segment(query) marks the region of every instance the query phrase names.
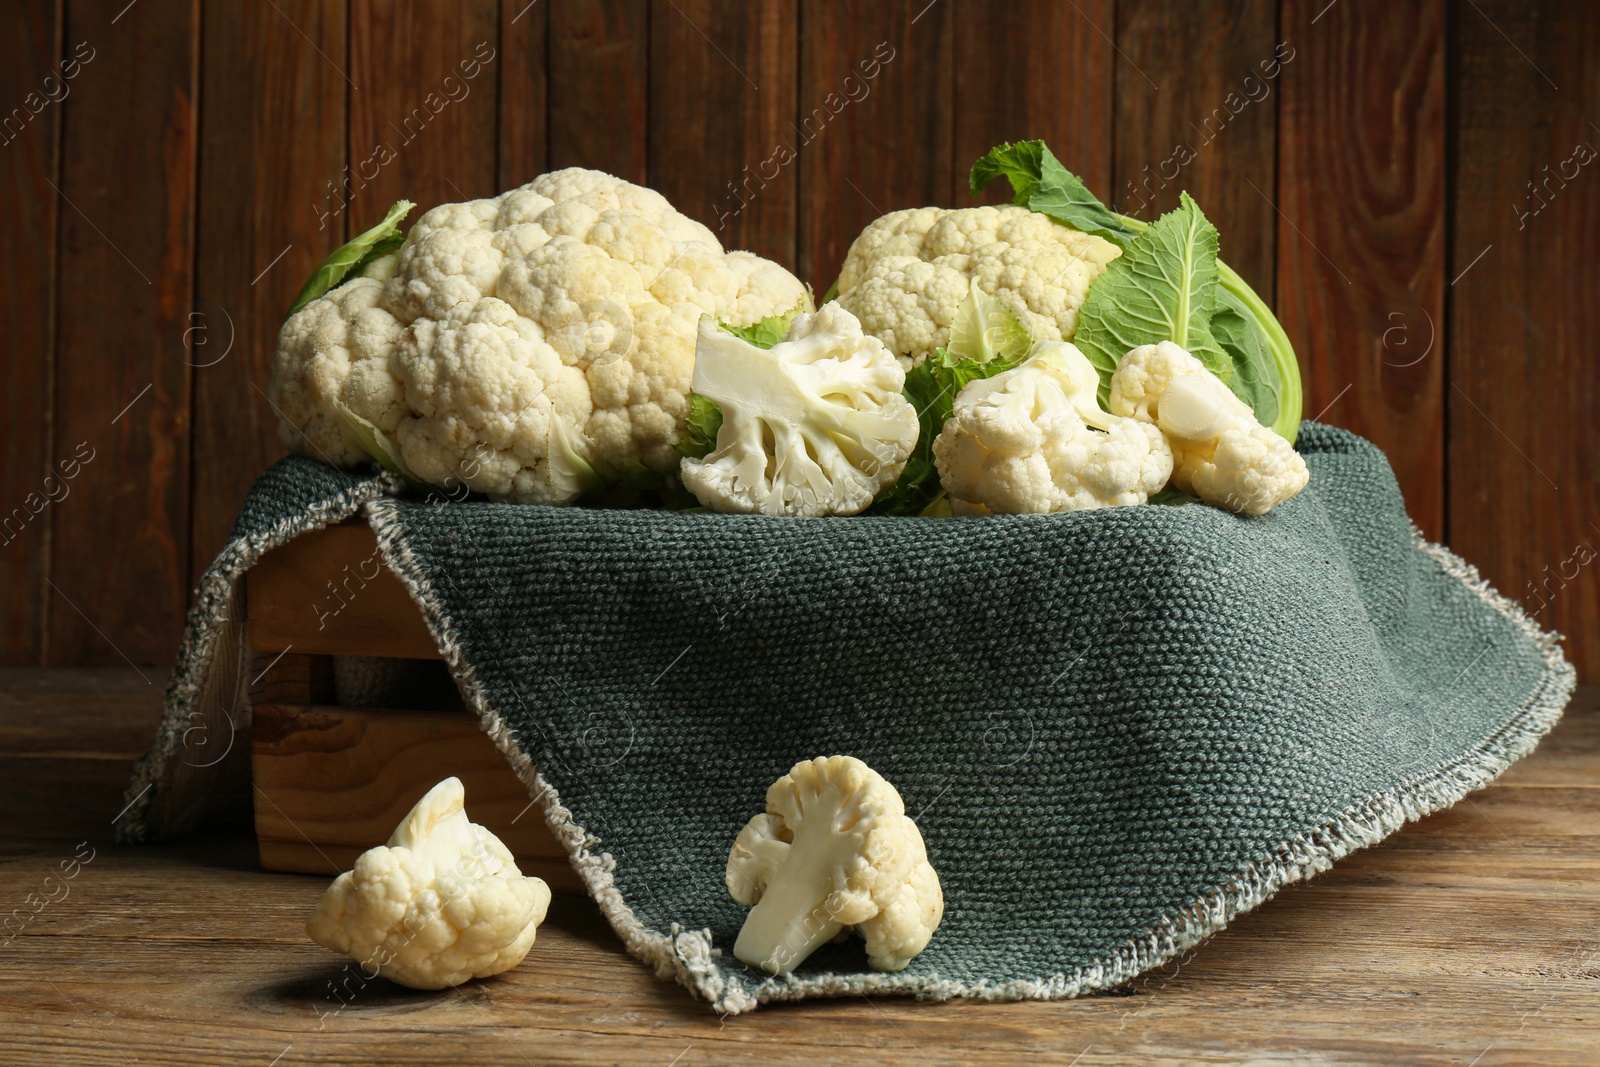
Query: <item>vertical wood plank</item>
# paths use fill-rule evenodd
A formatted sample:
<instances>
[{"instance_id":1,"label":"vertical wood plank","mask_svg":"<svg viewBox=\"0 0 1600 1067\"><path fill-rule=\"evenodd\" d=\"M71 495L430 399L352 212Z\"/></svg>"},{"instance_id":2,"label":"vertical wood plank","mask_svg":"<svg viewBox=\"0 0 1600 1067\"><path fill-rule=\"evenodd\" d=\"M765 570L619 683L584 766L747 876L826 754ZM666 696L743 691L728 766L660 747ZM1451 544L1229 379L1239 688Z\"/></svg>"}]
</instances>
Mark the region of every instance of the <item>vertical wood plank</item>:
<instances>
[{"instance_id":1,"label":"vertical wood plank","mask_svg":"<svg viewBox=\"0 0 1600 1067\"><path fill-rule=\"evenodd\" d=\"M1279 314L1300 356L1306 384L1305 416L1323 418L1369 437L1389 454L1412 517L1431 539L1443 537L1445 54L1443 1L1378 7L1345 3L1327 10L1317 0L1288 0L1283 8L1284 35L1296 53L1283 69L1278 246Z\"/></svg>"},{"instance_id":2,"label":"vertical wood plank","mask_svg":"<svg viewBox=\"0 0 1600 1067\"><path fill-rule=\"evenodd\" d=\"M500 13L501 43L498 130L499 137L498 192L524 185L547 169L548 132L547 111L547 37L552 5L548 0L503 0Z\"/></svg>"},{"instance_id":3,"label":"vertical wood plank","mask_svg":"<svg viewBox=\"0 0 1600 1067\"><path fill-rule=\"evenodd\" d=\"M56 508L53 522L48 663L167 663L175 653L187 598L189 567L189 434L190 384L186 340L192 303L198 11L193 1L135 5L75 0L67 6L66 41L87 41L99 52L65 103L60 215L60 291L73 294L74 306L60 314L54 437L57 456L86 446L96 455L76 479L74 494Z\"/></svg>"},{"instance_id":4,"label":"vertical wood plank","mask_svg":"<svg viewBox=\"0 0 1600 1067\"><path fill-rule=\"evenodd\" d=\"M64 479L50 453L51 376L53 364L58 194L55 189L62 103L89 69L77 61L65 78L60 61L72 57L78 41L62 44L60 3L21 5L10 20L10 56L0 67L0 105L10 109L0 116L0 321L5 323L7 342L0 352L0 452L5 458L0 464L0 664L37 664L43 655L47 587L44 582L53 501L72 493L74 480Z\"/></svg>"},{"instance_id":5,"label":"vertical wood plank","mask_svg":"<svg viewBox=\"0 0 1600 1067\"><path fill-rule=\"evenodd\" d=\"M648 0L565 0L550 9L549 165L552 169L571 166L594 168L640 184L647 181L649 88L650 8ZM694 124L698 128L709 125L702 116Z\"/></svg>"},{"instance_id":6,"label":"vertical wood plank","mask_svg":"<svg viewBox=\"0 0 1600 1067\"><path fill-rule=\"evenodd\" d=\"M953 178L958 203L1009 203L1010 195L1004 183L997 183L975 201L965 195L971 165L991 148L1001 143L1042 137L1061 161L1102 197L1110 197L1115 52L1110 37L1116 26L1114 0L1080 0L1074 5L1052 0L1022 0L996 5L977 0L953 0L960 32L955 34L955 93Z\"/></svg>"},{"instance_id":7,"label":"vertical wood plank","mask_svg":"<svg viewBox=\"0 0 1600 1067\"><path fill-rule=\"evenodd\" d=\"M800 161L799 276L813 285L819 295L833 282L852 241L867 223L892 210L936 204L951 206L968 200L954 182L953 127L955 78L951 77L955 20L952 4L925 0L830 0L802 5L800 113L794 133ZM848 97L855 84L859 101Z\"/></svg>"},{"instance_id":8,"label":"vertical wood plank","mask_svg":"<svg viewBox=\"0 0 1600 1067\"><path fill-rule=\"evenodd\" d=\"M368 0L351 0L350 24L351 78L348 157L354 177L346 221L352 235L374 224L395 200L410 199L419 205L411 221L433 206L497 194L497 88L501 74L498 0L420 0L402 5Z\"/></svg>"},{"instance_id":9,"label":"vertical wood plank","mask_svg":"<svg viewBox=\"0 0 1600 1067\"><path fill-rule=\"evenodd\" d=\"M1522 601L1541 623L1563 631L1582 679L1593 682L1600 667L1600 440L1600 378L1595 342L1600 336L1600 33L1600 12L1591 4L1479 2L1454 13L1458 123L1454 145L1453 238L1449 269L1449 528L1451 544L1506 594Z\"/></svg>"},{"instance_id":10,"label":"vertical wood plank","mask_svg":"<svg viewBox=\"0 0 1600 1067\"><path fill-rule=\"evenodd\" d=\"M1220 231L1222 257L1267 300L1272 300L1275 231L1275 134L1280 83L1296 59L1284 66L1279 53L1274 0L1230 0L1222 4L1177 5L1151 0L1121 0L1117 5L1116 121L1112 205L1121 212L1149 220L1177 205L1180 191L1188 190Z\"/></svg>"},{"instance_id":11,"label":"vertical wood plank","mask_svg":"<svg viewBox=\"0 0 1600 1067\"><path fill-rule=\"evenodd\" d=\"M305 279L343 239L344 221L340 206L346 143L346 12L342 2L279 0L269 5L230 0L207 6L203 29L201 156L195 316L190 336L190 360L194 368L192 578L197 578L224 543L252 480L281 455L276 418L265 397L275 339L285 311Z\"/></svg>"},{"instance_id":12,"label":"vertical wood plank","mask_svg":"<svg viewBox=\"0 0 1600 1067\"><path fill-rule=\"evenodd\" d=\"M799 179L796 168L793 123L798 89L797 54L798 5L795 0L762 0L756 3L729 3L724 0L658 0L651 12L651 107L649 167L653 185L682 211L709 226L727 249L745 248L795 269L795 226Z\"/></svg>"}]
</instances>

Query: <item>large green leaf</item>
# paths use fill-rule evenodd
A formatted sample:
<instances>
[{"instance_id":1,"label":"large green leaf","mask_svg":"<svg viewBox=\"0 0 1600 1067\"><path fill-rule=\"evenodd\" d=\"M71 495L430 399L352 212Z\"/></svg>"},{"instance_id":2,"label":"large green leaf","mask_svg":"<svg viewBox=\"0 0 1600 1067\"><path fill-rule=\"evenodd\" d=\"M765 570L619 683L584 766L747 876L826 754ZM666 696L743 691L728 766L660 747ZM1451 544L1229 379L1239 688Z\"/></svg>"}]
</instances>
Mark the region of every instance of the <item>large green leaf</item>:
<instances>
[{"instance_id":1,"label":"large green leaf","mask_svg":"<svg viewBox=\"0 0 1600 1067\"><path fill-rule=\"evenodd\" d=\"M1230 363L1232 374L1229 384L1234 394L1251 406L1258 422L1273 427L1278 419L1281 407L1279 397L1282 388L1271 348L1263 334L1254 327L1249 312L1239 298L1226 288L1219 287L1217 308L1210 322L1211 334Z\"/></svg>"},{"instance_id":2,"label":"large green leaf","mask_svg":"<svg viewBox=\"0 0 1600 1067\"><path fill-rule=\"evenodd\" d=\"M1179 207L1164 215L1131 241L1125 250L1094 283L1080 312L1074 341L1101 374L1101 404L1107 400L1111 376L1121 358L1133 348L1169 340L1186 349L1225 381L1231 377L1231 367L1208 329L1217 300L1217 231L1189 196L1182 193Z\"/></svg>"},{"instance_id":3,"label":"large green leaf","mask_svg":"<svg viewBox=\"0 0 1600 1067\"><path fill-rule=\"evenodd\" d=\"M372 261L399 248L406 239L398 225L416 205L404 199L393 205L380 223L334 251L313 273L292 302L285 319L292 316L306 305L336 288L352 276L358 276Z\"/></svg>"}]
</instances>

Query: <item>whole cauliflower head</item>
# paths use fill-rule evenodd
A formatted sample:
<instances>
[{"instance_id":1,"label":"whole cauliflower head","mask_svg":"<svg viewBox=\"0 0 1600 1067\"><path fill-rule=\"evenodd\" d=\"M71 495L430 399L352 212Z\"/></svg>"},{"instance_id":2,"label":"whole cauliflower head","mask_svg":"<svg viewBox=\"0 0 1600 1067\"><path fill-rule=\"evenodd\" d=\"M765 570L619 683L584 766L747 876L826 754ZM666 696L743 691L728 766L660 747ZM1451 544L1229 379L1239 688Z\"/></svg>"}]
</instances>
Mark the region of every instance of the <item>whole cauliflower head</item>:
<instances>
[{"instance_id":1,"label":"whole cauliflower head","mask_svg":"<svg viewBox=\"0 0 1600 1067\"><path fill-rule=\"evenodd\" d=\"M348 955L391 980L416 989L438 989L509 970L525 959L548 909L551 893L542 879L521 875L509 850L489 830L468 821L464 811L464 787L452 776L428 791L396 829L386 845L363 852L352 870L341 874L324 894L305 929L319 945Z\"/></svg>"},{"instance_id":2,"label":"whole cauliflower head","mask_svg":"<svg viewBox=\"0 0 1600 1067\"><path fill-rule=\"evenodd\" d=\"M859 318L865 331L881 339L908 370L948 342L951 322L973 279L1012 309L1035 340L1071 340L1076 330L1078 313L1092 284L1121 251L1110 242L1057 223L1020 205L953 209L929 207L891 212L868 225L852 244L838 279L838 302Z\"/></svg>"},{"instance_id":3,"label":"whole cauliflower head","mask_svg":"<svg viewBox=\"0 0 1600 1067\"><path fill-rule=\"evenodd\" d=\"M936 466L955 515L1045 513L1142 504L1165 486L1173 470L1173 455L1158 427L1135 419L1113 417L1098 407L1096 395L1100 378L1089 360L1070 341L1038 344L1028 360L1014 369L967 384L953 404L953 414L932 446Z\"/></svg>"},{"instance_id":4,"label":"whole cauliflower head","mask_svg":"<svg viewBox=\"0 0 1600 1067\"><path fill-rule=\"evenodd\" d=\"M731 850L725 879L730 893L740 904L753 905L734 947L734 955L743 962L775 974L788 974L822 945L851 929L865 940L869 965L883 971L900 971L925 948L943 917L943 897L938 877L928 860L922 836L895 788L859 759L844 755L801 761L767 790L767 809L742 828Z\"/></svg>"},{"instance_id":5,"label":"whole cauliflower head","mask_svg":"<svg viewBox=\"0 0 1600 1067\"><path fill-rule=\"evenodd\" d=\"M740 327L811 303L806 287L784 268L746 252L725 252L709 229L675 210L661 194L600 172L573 168L549 173L500 196L437 207L420 216L400 249L292 315L280 332L269 395L280 416L279 435L288 449L349 466L366 455L338 405L393 438L405 467L423 481L450 487L461 484L499 500L567 504L593 479L639 464L666 473L680 458L672 446L683 436L698 320L705 314Z\"/></svg>"},{"instance_id":6,"label":"whole cauliflower head","mask_svg":"<svg viewBox=\"0 0 1600 1067\"><path fill-rule=\"evenodd\" d=\"M1259 423L1252 410L1194 356L1171 341L1132 349L1119 363L1112 379L1109 402L1112 412L1161 428L1171 446L1174 458L1173 485L1213 505L1244 514L1259 515L1299 493L1308 484L1309 473L1303 458L1284 437Z\"/></svg>"},{"instance_id":7,"label":"whole cauliflower head","mask_svg":"<svg viewBox=\"0 0 1600 1067\"><path fill-rule=\"evenodd\" d=\"M679 472L683 484L711 511L813 516L858 514L898 478L916 442L919 430L918 414L902 393L906 374L881 341L864 333L858 320L833 301L815 313L796 316L784 340L765 350L720 329L709 317L701 320L693 381L694 392L718 403L723 415L714 450L702 458L684 458Z\"/></svg>"}]
</instances>

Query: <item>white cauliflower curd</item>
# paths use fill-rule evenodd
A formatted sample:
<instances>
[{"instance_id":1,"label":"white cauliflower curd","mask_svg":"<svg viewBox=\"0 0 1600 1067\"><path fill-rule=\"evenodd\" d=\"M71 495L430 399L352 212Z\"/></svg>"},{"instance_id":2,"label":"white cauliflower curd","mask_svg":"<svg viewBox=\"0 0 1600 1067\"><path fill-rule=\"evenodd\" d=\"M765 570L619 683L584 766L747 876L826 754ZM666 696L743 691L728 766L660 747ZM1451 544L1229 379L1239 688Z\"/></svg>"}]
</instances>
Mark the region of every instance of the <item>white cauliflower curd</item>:
<instances>
[{"instance_id":1,"label":"white cauliflower curd","mask_svg":"<svg viewBox=\"0 0 1600 1067\"><path fill-rule=\"evenodd\" d=\"M1188 352L1170 341L1135 348L1122 358L1112 378L1109 403L1112 412L1161 428L1171 446L1174 459L1172 482L1176 489L1193 493L1208 504L1245 514L1260 515L1300 492L1308 484L1309 472L1303 458L1284 437L1259 423L1249 405L1238 399L1221 380Z\"/></svg>"},{"instance_id":2,"label":"white cauliflower curd","mask_svg":"<svg viewBox=\"0 0 1600 1067\"><path fill-rule=\"evenodd\" d=\"M720 329L709 317L701 321L693 380L694 393L718 404L723 417L713 450L703 458L683 458L680 478L703 506L713 511L813 516L858 514L898 477L919 436L918 414L902 394L906 375L881 341L863 332L855 317L832 301L815 313L797 316L783 341L766 350Z\"/></svg>"},{"instance_id":3,"label":"white cauliflower curd","mask_svg":"<svg viewBox=\"0 0 1600 1067\"><path fill-rule=\"evenodd\" d=\"M1164 486L1172 472L1173 456L1159 429L1147 423L1109 415L1097 405L1098 374L1082 353L1069 342L1042 343L1022 366L968 384L956 399L953 414L932 446L936 466L955 515L1046 513L1143 504Z\"/></svg>"},{"instance_id":4,"label":"white cauliflower curd","mask_svg":"<svg viewBox=\"0 0 1600 1067\"><path fill-rule=\"evenodd\" d=\"M362 462L368 455L355 422L364 420L393 447L407 472L433 485L464 485L500 501L568 504L595 480L639 464L658 472L672 472L680 458L673 446L683 434L698 323L703 314L738 327L811 303L806 287L784 268L747 252L725 252L709 229L675 210L661 194L600 172L573 168L552 172L501 196L436 207L420 217L397 251L374 260L352 279L308 303L284 322L273 359L270 398L280 417L279 435L288 449L345 466Z\"/></svg>"},{"instance_id":5,"label":"white cauliflower curd","mask_svg":"<svg viewBox=\"0 0 1600 1067\"><path fill-rule=\"evenodd\" d=\"M868 225L852 244L838 280L838 302L860 320L864 330L882 340L908 370L949 342L950 326L972 280L1015 312L1033 340L1071 340L1091 284L1121 252L1113 243L1062 225L1023 206L1008 205L957 209L929 207L891 212Z\"/></svg>"},{"instance_id":6,"label":"white cauliflower curd","mask_svg":"<svg viewBox=\"0 0 1600 1067\"><path fill-rule=\"evenodd\" d=\"M366 968L413 989L438 989L513 969L527 956L552 897L542 879L521 875L507 846L482 826L469 822L464 811L464 789L459 779L451 776L431 789L402 821L386 845L368 850L357 859L353 870L341 874L324 894L306 928L310 937L325 948L350 955Z\"/></svg>"}]
</instances>

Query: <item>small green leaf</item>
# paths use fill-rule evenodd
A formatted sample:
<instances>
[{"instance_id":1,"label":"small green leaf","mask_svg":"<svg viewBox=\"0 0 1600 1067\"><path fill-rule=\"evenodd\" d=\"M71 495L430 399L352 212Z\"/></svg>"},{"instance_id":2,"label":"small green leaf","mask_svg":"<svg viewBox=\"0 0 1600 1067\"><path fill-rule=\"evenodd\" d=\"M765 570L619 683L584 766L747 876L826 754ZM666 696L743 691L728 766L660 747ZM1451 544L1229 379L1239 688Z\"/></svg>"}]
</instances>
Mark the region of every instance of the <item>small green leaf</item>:
<instances>
[{"instance_id":1,"label":"small green leaf","mask_svg":"<svg viewBox=\"0 0 1600 1067\"><path fill-rule=\"evenodd\" d=\"M286 320L311 302L336 288L352 276L357 276L374 260L393 251L404 243L405 236L398 226L416 205L403 199L394 204L381 222L336 250L316 269L295 298L285 316Z\"/></svg>"},{"instance_id":2,"label":"small green leaf","mask_svg":"<svg viewBox=\"0 0 1600 1067\"><path fill-rule=\"evenodd\" d=\"M1013 189L1013 202L1020 206L1028 206L1030 198L1041 180L1044 156L1049 152L1042 139L1000 144L973 164L969 176L970 195L976 196L996 180L1004 177Z\"/></svg>"},{"instance_id":3,"label":"small green leaf","mask_svg":"<svg viewBox=\"0 0 1600 1067\"><path fill-rule=\"evenodd\" d=\"M719 328L759 348L770 349L783 340L795 318L808 308L809 298L786 312L765 318L749 326L739 327L724 323L719 323Z\"/></svg>"},{"instance_id":4,"label":"small green leaf","mask_svg":"<svg viewBox=\"0 0 1600 1067\"><path fill-rule=\"evenodd\" d=\"M369 420L356 413L341 401L334 400L333 405L344 427L356 440L362 450L385 470L401 475L413 484L421 484L404 463L399 447L388 435Z\"/></svg>"},{"instance_id":5,"label":"small green leaf","mask_svg":"<svg viewBox=\"0 0 1600 1067\"><path fill-rule=\"evenodd\" d=\"M1149 504L1172 506L1179 506L1192 503L1201 503L1200 498L1188 493L1177 490L1162 490L1149 496L1148 500Z\"/></svg>"},{"instance_id":6,"label":"small green leaf","mask_svg":"<svg viewBox=\"0 0 1600 1067\"><path fill-rule=\"evenodd\" d=\"M690 393L689 413L686 417L686 434L674 446L679 453L690 458L701 459L715 449L717 436L723 420L722 412L716 402L698 394ZM796 317L810 309L809 296L787 312L765 318L749 326L738 327L723 323L717 324L721 330L737 337L758 348L769 350L782 341Z\"/></svg>"},{"instance_id":7,"label":"small green leaf","mask_svg":"<svg viewBox=\"0 0 1600 1067\"><path fill-rule=\"evenodd\" d=\"M973 277L967 295L959 306L951 324L948 347L940 353L941 364L949 369L965 361L987 364L996 359L1005 360L1012 366L1024 359L1033 341L1016 313L1002 301L983 292Z\"/></svg>"},{"instance_id":8,"label":"small green leaf","mask_svg":"<svg viewBox=\"0 0 1600 1067\"><path fill-rule=\"evenodd\" d=\"M676 450L685 457L700 459L714 450L723 419L723 414L715 401L699 394L691 393L689 399L689 411L686 417L686 435L675 444Z\"/></svg>"},{"instance_id":9,"label":"small green leaf","mask_svg":"<svg viewBox=\"0 0 1600 1067\"><path fill-rule=\"evenodd\" d=\"M1016 316L1001 301L983 294L974 281L957 315L957 324L964 318L970 320L959 328L953 322L951 347L937 350L906 374L903 394L919 415L919 434L911 456L896 483L873 504L872 513L894 515L949 515L931 448L953 412L954 401L968 384L1013 369L1027 358L1033 342ZM958 339L971 354L963 356L957 348Z\"/></svg>"},{"instance_id":10,"label":"small green leaf","mask_svg":"<svg viewBox=\"0 0 1600 1067\"><path fill-rule=\"evenodd\" d=\"M1124 248L1137 236L1138 230L1096 198L1082 180L1065 168L1041 140L1000 145L974 164L969 179L972 194L977 195L996 178L1005 177L1012 186L1014 203L1046 215L1082 232L1102 237Z\"/></svg>"},{"instance_id":11,"label":"small green leaf","mask_svg":"<svg viewBox=\"0 0 1600 1067\"><path fill-rule=\"evenodd\" d=\"M1100 402L1107 402L1111 376L1122 357L1133 348L1169 340L1186 349L1226 382L1232 373L1227 361L1208 328L1218 298L1217 231L1187 194L1180 195L1180 206L1162 216L1134 239L1093 285L1080 312L1074 342L1095 366L1101 377Z\"/></svg>"}]
</instances>

